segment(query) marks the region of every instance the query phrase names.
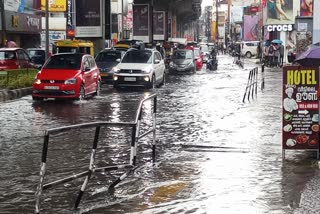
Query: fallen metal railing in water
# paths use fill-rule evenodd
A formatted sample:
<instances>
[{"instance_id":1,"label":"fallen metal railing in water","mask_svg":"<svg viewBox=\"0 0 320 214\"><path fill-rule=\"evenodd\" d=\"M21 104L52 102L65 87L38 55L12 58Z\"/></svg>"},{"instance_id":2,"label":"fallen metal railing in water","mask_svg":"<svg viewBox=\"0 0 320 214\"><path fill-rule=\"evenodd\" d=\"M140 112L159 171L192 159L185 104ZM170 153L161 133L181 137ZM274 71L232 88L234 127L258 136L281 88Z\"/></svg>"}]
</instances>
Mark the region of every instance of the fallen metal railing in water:
<instances>
[{"instance_id":1,"label":"fallen metal railing in water","mask_svg":"<svg viewBox=\"0 0 320 214\"><path fill-rule=\"evenodd\" d=\"M257 96L258 72L258 67L253 68L255 69L250 70L247 84L244 95L242 102L245 102L246 95L249 102L250 100L250 96L253 100L255 93L255 96Z\"/></svg>"},{"instance_id":2,"label":"fallen metal railing in water","mask_svg":"<svg viewBox=\"0 0 320 214\"><path fill-rule=\"evenodd\" d=\"M44 136L44 140L42 152L42 160L40 170L40 180L35 194L36 198L35 212L40 214L40 197L43 190L50 188L56 185L66 183L79 178L86 176L76 200L74 208L78 208L79 204L84 193L86 187L93 173L103 171L103 172L116 170L121 169L129 169L117 179L110 184L109 189L114 187L125 178L127 177L129 173L133 171L137 168L136 163L137 144L139 139L144 137L151 133L153 134L152 145L152 160L155 161L156 125L157 94L153 94L140 101L140 103L136 113L136 117L134 122L96 122L79 124L49 129L46 130ZM71 176L48 183L44 183L49 142L50 135L55 134L74 129L78 129L81 128L95 128L95 133L92 148L88 170ZM125 164L108 166L97 168L94 166L96 150L98 145L99 140L100 128L102 127L128 127L132 128L131 136L130 159L129 163ZM153 114L152 116L153 120L152 124L152 128L139 135L141 121L142 115L142 107L144 102L153 98Z\"/></svg>"}]
</instances>

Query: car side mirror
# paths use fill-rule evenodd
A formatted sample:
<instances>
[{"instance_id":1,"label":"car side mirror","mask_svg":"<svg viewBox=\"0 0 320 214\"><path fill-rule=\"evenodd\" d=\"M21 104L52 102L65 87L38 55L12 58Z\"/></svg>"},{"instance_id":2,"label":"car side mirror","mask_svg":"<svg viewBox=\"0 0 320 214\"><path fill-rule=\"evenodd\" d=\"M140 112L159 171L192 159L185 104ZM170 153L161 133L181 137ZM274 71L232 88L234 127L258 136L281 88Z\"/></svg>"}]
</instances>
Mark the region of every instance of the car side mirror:
<instances>
[{"instance_id":1,"label":"car side mirror","mask_svg":"<svg viewBox=\"0 0 320 214\"><path fill-rule=\"evenodd\" d=\"M158 60L157 58L155 61L155 64L159 64L160 62L159 58Z\"/></svg>"}]
</instances>

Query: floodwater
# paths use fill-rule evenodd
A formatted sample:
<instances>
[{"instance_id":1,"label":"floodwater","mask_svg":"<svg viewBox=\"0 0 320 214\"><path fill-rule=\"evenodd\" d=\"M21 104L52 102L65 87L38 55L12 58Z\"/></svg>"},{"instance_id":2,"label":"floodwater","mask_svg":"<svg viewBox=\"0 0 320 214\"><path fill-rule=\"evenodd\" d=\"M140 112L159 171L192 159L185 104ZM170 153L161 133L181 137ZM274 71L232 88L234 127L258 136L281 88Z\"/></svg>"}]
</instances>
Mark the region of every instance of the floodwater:
<instances>
[{"instance_id":1,"label":"floodwater","mask_svg":"<svg viewBox=\"0 0 320 214\"><path fill-rule=\"evenodd\" d=\"M33 213L35 206L35 192L38 183L44 130L52 128L74 124L99 121L130 122L134 120L139 101L152 93L157 93L157 154L155 164L151 160L151 136L141 139L138 147L137 162L140 167L123 180L113 191L108 191L108 185L125 171L118 171L94 174L86 188L85 193L78 209L72 209L84 179L82 178L44 190L41 199L41 213L125 213L162 214L166 213L251 214L291 214L299 205L301 191L316 172L315 154L304 152L287 152L285 161L282 159L281 140L281 91L282 77L281 72L265 71L265 90L261 91L261 73L259 73L259 84L257 98L242 102L250 70L256 66L254 63L245 63L245 69L241 69L232 63L232 58L225 56L218 56L219 62L218 70L214 72L201 71L194 75L167 75L166 86L152 90L127 90L117 91L105 85L101 96L79 102L56 101L33 102L30 96L0 104L1 127L0 132L0 213ZM50 139L45 182L51 182L87 170L95 130L85 129L56 134ZM130 152L130 130L126 128L106 128L101 131L95 163L97 167L127 163ZM144 113L141 129L145 130L151 123L151 103L147 102L143 107Z\"/></svg>"}]
</instances>

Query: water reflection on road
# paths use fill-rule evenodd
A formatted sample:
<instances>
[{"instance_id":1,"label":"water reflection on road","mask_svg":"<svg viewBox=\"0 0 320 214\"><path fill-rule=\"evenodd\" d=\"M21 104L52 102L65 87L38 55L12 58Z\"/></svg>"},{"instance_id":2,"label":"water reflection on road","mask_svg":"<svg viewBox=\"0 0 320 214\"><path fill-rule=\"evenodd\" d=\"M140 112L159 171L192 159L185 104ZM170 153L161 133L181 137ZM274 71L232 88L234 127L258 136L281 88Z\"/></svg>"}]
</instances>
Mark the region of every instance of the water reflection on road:
<instances>
[{"instance_id":1,"label":"water reflection on road","mask_svg":"<svg viewBox=\"0 0 320 214\"><path fill-rule=\"evenodd\" d=\"M301 190L316 170L312 167L313 154L302 152L289 153L287 161L282 161L281 150L281 73L266 72L266 87L264 93L259 92L256 100L242 104L242 99L249 71L254 65L246 65L244 70L232 64L232 59L219 56L219 67L217 72L200 71L195 75L167 75L167 84L162 88L151 90L127 90L117 91L109 87L104 87L101 96L81 102L49 101L34 104L30 96L0 105L1 128L0 133L1 145L0 167L1 171L0 184L0 210L7 213L32 213L34 208L34 193L38 180L43 130L48 128L93 121L133 121L140 100L155 91L158 95L157 132L159 140L157 144L157 164L151 165L150 137L140 142L138 161L142 166L115 188L114 192L107 192L107 185L120 173L97 173L90 182L80 206L79 213L204 213L288 214L298 206ZM59 135L54 138L49 147L48 168L48 181L68 175L68 171L80 172L86 169L93 136L92 130L86 129ZM97 155L97 165L114 164L128 160L130 133L128 129L111 129L102 136ZM77 194L82 183L81 179L44 192L42 209L44 213L66 213L71 212Z\"/></svg>"}]
</instances>

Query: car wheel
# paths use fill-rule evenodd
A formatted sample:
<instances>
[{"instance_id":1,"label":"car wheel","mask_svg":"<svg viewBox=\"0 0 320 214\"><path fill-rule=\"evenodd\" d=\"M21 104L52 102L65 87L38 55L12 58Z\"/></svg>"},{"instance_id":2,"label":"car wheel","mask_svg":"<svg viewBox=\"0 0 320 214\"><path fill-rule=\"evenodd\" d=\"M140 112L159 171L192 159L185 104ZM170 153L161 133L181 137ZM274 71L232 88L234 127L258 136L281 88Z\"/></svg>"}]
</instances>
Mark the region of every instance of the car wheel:
<instances>
[{"instance_id":1,"label":"car wheel","mask_svg":"<svg viewBox=\"0 0 320 214\"><path fill-rule=\"evenodd\" d=\"M85 99L85 89L83 83L80 87L80 90L78 100L80 100L80 101Z\"/></svg>"},{"instance_id":2,"label":"car wheel","mask_svg":"<svg viewBox=\"0 0 320 214\"><path fill-rule=\"evenodd\" d=\"M101 81L98 81L95 95L98 96L100 96L101 85Z\"/></svg>"},{"instance_id":3,"label":"car wheel","mask_svg":"<svg viewBox=\"0 0 320 214\"><path fill-rule=\"evenodd\" d=\"M251 58L252 56L251 52L246 52L246 56L247 58Z\"/></svg>"},{"instance_id":4,"label":"car wheel","mask_svg":"<svg viewBox=\"0 0 320 214\"><path fill-rule=\"evenodd\" d=\"M156 82L155 75L152 75L152 78L150 83L149 84L148 89L154 89L156 85Z\"/></svg>"},{"instance_id":5,"label":"car wheel","mask_svg":"<svg viewBox=\"0 0 320 214\"><path fill-rule=\"evenodd\" d=\"M163 77L161 82L160 85L161 86L165 85L165 73L163 73Z\"/></svg>"}]
</instances>

